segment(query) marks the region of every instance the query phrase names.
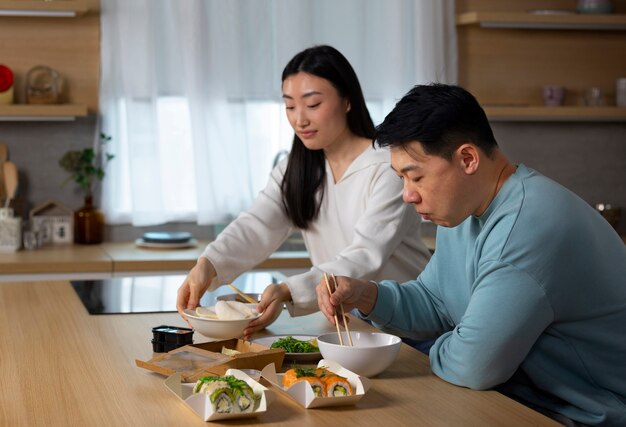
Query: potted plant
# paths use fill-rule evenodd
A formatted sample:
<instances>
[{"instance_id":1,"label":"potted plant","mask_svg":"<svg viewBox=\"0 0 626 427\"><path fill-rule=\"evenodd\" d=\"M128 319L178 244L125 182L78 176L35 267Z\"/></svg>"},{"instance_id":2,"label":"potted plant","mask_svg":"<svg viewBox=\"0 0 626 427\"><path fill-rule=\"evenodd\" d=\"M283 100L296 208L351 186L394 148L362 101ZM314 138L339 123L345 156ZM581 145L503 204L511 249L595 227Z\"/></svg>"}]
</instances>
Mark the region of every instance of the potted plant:
<instances>
[{"instance_id":1,"label":"potted plant","mask_svg":"<svg viewBox=\"0 0 626 427\"><path fill-rule=\"evenodd\" d=\"M111 140L111 136L101 133L99 145L95 148L87 148L80 150L71 150L65 153L58 163L70 175L66 181L73 180L84 192L84 206L74 213L74 234L76 243L87 244L102 243L104 235L104 214L93 205L93 194L96 183L102 181L105 175L105 167L115 156L105 151L105 145Z\"/></svg>"}]
</instances>

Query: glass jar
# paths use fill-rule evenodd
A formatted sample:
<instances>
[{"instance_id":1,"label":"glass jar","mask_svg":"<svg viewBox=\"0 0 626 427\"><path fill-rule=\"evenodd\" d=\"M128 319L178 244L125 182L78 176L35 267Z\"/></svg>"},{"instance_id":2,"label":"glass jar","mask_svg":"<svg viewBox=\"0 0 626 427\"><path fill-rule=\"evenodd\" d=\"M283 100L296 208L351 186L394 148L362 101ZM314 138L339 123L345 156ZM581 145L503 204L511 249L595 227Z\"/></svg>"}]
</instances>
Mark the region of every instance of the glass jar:
<instances>
[{"instance_id":1,"label":"glass jar","mask_svg":"<svg viewBox=\"0 0 626 427\"><path fill-rule=\"evenodd\" d=\"M58 73L49 67L45 66L36 66L29 70L26 77L26 99L28 104L57 104L60 100L60 78Z\"/></svg>"},{"instance_id":2,"label":"glass jar","mask_svg":"<svg viewBox=\"0 0 626 427\"><path fill-rule=\"evenodd\" d=\"M81 244L98 244L103 242L104 238L104 231L105 221L103 213L93 205L93 197L89 195L84 198L84 206L74 212L74 238L76 243Z\"/></svg>"}]
</instances>

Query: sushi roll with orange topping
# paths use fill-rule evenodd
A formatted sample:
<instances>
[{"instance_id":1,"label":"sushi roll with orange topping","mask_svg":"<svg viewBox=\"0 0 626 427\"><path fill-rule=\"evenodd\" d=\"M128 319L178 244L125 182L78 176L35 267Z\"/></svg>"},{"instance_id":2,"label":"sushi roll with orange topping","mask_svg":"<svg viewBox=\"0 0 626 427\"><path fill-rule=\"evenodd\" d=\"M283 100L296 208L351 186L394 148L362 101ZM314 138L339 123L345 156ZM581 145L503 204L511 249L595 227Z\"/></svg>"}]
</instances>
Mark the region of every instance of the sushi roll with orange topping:
<instances>
[{"instance_id":1,"label":"sushi roll with orange topping","mask_svg":"<svg viewBox=\"0 0 626 427\"><path fill-rule=\"evenodd\" d=\"M324 396L329 397L349 396L353 394L353 389L350 383L347 378L337 375L329 371L326 372L328 373L321 378L324 388Z\"/></svg>"},{"instance_id":2,"label":"sushi roll with orange topping","mask_svg":"<svg viewBox=\"0 0 626 427\"><path fill-rule=\"evenodd\" d=\"M321 379L316 374L316 369L292 368L285 372L283 379L283 387L288 388L296 383L302 381L308 382L311 386L316 397L324 397L324 387Z\"/></svg>"}]
</instances>

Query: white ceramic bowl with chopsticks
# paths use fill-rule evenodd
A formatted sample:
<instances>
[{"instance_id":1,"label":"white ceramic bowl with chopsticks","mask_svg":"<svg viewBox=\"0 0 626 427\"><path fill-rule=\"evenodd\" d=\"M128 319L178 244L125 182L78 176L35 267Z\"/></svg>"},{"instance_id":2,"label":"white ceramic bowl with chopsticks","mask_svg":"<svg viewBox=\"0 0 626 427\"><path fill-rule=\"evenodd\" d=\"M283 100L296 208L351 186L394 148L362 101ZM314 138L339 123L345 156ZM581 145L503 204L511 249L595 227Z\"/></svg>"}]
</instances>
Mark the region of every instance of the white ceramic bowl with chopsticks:
<instances>
[{"instance_id":1,"label":"white ceramic bowl with chopsticks","mask_svg":"<svg viewBox=\"0 0 626 427\"><path fill-rule=\"evenodd\" d=\"M198 316L195 310L185 308L184 313L195 331L208 338L212 338L217 340L237 338L241 337L243 335L243 331L251 320L258 318L261 315L257 313L254 316L242 319L232 320L224 320ZM249 304L253 310L257 305Z\"/></svg>"},{"instance_id":2,"label":"white ceramic bowl with chopsticks","mask_svg":"<svg viewBox=\"0 0 626 427\"><path fill-rule=\"evenodd\" d=\"M397 357L401 344L401 339L396 336L380 332L349 332L354 346L349 346L346 333L342 331L344 345L340 345L337 333L330 333L322 335L317 338L318 346L324 359L335 361L345 368L362 376L371 377L378 375L388 368Z\"/></svg>"}]
</instances>

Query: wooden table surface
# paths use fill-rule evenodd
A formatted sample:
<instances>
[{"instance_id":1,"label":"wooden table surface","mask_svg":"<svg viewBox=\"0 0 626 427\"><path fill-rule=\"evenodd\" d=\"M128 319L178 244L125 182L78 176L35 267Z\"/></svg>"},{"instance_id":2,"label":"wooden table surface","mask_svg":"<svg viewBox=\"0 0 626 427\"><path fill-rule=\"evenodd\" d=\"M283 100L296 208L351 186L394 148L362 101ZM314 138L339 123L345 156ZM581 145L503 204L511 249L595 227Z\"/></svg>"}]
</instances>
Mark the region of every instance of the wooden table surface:
<instances>
[{"instance_id":1,"label":"wooden table surface","mask_svg":"<svg viewBox=\"0 0 626 427\"><path fill-rule=\"evenodd\" d=\"M204 422L190 410L163 385L164 377L136 367L135 359L147 360L152 357L151 328L160 325L186 325L176 313L115 315L89 315L68 282L0 282L0 426L38 425L57 426L207 426ZM339 408L306 410L280 394L266 412L256 419L226 422L222 425L313 426L349 425L364 426L379 425L446 426L523 426L558 425L551 420L493 391L473 391L446 383L431 373L426 356L403 344L397 360L389 369L374 379L371 389L356 406ZM277 322L268 328L267 334L318 334L334 330L319 313L294 319L283 313ZM352 330L365 330L372 327L354 318ZM195 342L202 342L202 336L195 334Z\"/></svg>"}]
</instances>

